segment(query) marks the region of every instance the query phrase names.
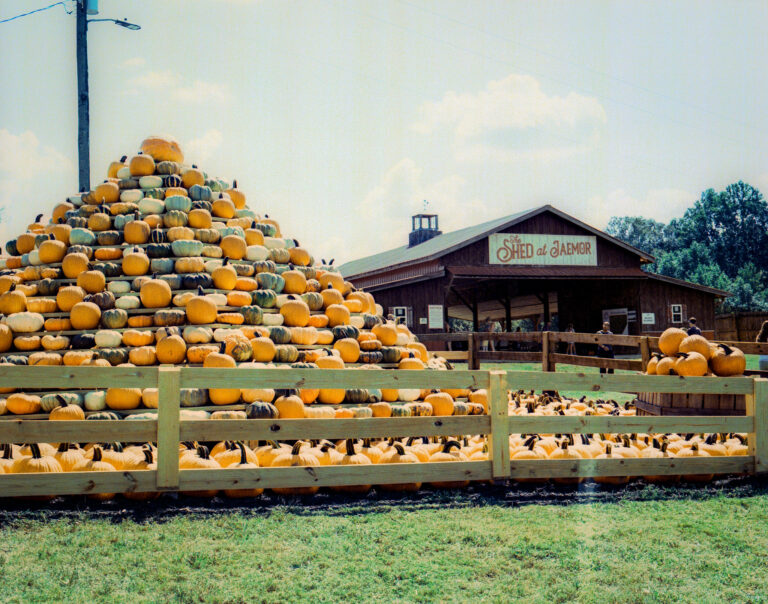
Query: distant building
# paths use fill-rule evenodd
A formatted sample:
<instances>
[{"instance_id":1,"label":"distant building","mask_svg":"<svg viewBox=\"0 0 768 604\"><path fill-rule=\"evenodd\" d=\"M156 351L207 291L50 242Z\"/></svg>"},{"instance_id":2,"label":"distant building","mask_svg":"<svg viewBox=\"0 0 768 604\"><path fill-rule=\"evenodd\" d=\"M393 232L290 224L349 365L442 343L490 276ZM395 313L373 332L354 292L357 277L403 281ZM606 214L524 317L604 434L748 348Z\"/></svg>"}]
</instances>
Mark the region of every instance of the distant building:
<instances>
[{"instance_id":1,"label":"distant building","mask_svg":"<svg viewBox=\"0 0 768 604\"><path fill-rule=\"evenodd\" d=\"M374 294L386 313L401 317L415 333L443 330L444 321L449 317L473 321L476 330L487 316L497 320L508 330L513 319L530 318L537 325L549 325L556 315L560 330L572 322L579 333L597 331L605 319L611 322L613 333L656 334L670 326L684 326L689 316L695 316L705 333L714 330L715 301L728 295L725 291L643 271L641 266L654 261L653 257L548 205L444 234L438 228L437 215L414 215L408 245L346 263L338 268L346 279Z\"/></svg>"}]
</instances>

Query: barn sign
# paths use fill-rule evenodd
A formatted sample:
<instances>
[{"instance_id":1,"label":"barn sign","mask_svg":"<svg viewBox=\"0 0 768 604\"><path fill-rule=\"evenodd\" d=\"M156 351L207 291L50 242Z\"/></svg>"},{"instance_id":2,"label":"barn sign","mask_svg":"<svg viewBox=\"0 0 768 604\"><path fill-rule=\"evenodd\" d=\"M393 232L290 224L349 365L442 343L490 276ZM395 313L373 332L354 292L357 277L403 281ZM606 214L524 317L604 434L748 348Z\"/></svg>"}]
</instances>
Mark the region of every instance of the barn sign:
<instances>
[{"instance_id":1,"label":"barn sign","mask_svg":"<svg viewBox=\"0 0 768 604\"><path fill-rule=\"evenodd\" d=\"M516 265L564 265L597 266L596 236L554 235L505 233L497 233L489 235L489 264Z\"/></svg>"}]
</instances>

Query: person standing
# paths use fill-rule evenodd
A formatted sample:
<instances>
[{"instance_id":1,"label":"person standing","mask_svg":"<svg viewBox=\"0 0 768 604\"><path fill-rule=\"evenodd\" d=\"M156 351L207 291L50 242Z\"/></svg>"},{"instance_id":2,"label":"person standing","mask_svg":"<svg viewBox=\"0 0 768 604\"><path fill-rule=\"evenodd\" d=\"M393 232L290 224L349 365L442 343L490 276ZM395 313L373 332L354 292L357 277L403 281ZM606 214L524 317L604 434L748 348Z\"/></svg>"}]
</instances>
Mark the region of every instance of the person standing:
<instances>
[{"instance_id":1,"label":"person standing","mask_svg":"<svg viewBox=\"0 0 768 604\"><path fill-rule=\"evenodd\" d=\"M612 345L603 343L598 343L597 350L597 358L614 358L614 354ZM613 335L610 329L610 322L604 322L601 330L596 333L599 335ZM600 367L600 373L602 374L606 373L613 374L615 369L611 368L606 368Z\"/></svg>"},{"instance_id":2,"label":"person standing","mask_svg":"<svg viewBox=\"0 0 768 604\"><path fill-rule=\"evenodd\" d=\"M566 354L571 355L576 355L576 349L575 342L570 341L567 345ZM565 333L575 333L575 329L573 324L569 323Z\"/></svg>"},{"instance_id":3,"label":"person standing","mask_svg":"<svg viewBox=\"0 0 768 604\"><path fill-rule=\"evenodd\" d=\"M695 335L702 335L702 331L697 325L697 321L695 317L690 317L688 321L689 325L687 332L688 336Z\"/></svg>"}]
</instances>

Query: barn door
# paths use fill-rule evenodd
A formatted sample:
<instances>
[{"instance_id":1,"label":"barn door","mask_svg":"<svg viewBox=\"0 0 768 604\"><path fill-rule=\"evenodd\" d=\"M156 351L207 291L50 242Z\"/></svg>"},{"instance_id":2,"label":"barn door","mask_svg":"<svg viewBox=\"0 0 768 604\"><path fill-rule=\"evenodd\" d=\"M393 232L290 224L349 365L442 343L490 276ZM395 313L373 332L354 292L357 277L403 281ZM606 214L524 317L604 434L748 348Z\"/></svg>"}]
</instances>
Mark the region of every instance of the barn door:
<instances>
[{"instance_id":1,"label":"barn door","mask_svg":"<svg viewBox=\"0 0 768 604\"><path fill-rule=\"evenodd\" d=\"M602 320L609 323L611 332L618 335L628 335L628 308L619 308L617 309L604 309L602 312Z\"/></svg>"}]
</instances>

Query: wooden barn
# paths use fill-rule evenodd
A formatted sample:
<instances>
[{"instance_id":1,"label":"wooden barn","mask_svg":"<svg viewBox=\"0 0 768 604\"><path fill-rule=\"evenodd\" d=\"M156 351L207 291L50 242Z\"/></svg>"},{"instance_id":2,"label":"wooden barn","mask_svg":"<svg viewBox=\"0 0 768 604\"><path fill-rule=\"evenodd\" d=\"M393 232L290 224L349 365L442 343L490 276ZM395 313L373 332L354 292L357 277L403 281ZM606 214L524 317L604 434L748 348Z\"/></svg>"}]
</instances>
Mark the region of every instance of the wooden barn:
<instances>
[{"instance_id":1,"label":"wooden barn","mask_svg":"<svg viewBox=\"0 0 768 604\"><path fill-rule=\"evenodd\" d=\"M549 205L447 233L440 232L436 215L421 214L414 216L408 244L388 251L349 262L340 267L341 273L357 286L372 292L388 314L405 321L415 333L444 331L448 317L472 321L478 332L487 318L498 320L504 329L509 330L514 319L531 318L536 327L564 330L571 322L577 332L595 332L606 319L616 334L657 334L670 326L685 326L689 317L695 316L704 333L715 330L715 301L727 296L727 292L643 271L642 265L653 262L653 257Z\"/></svg>"}]
</instances>

